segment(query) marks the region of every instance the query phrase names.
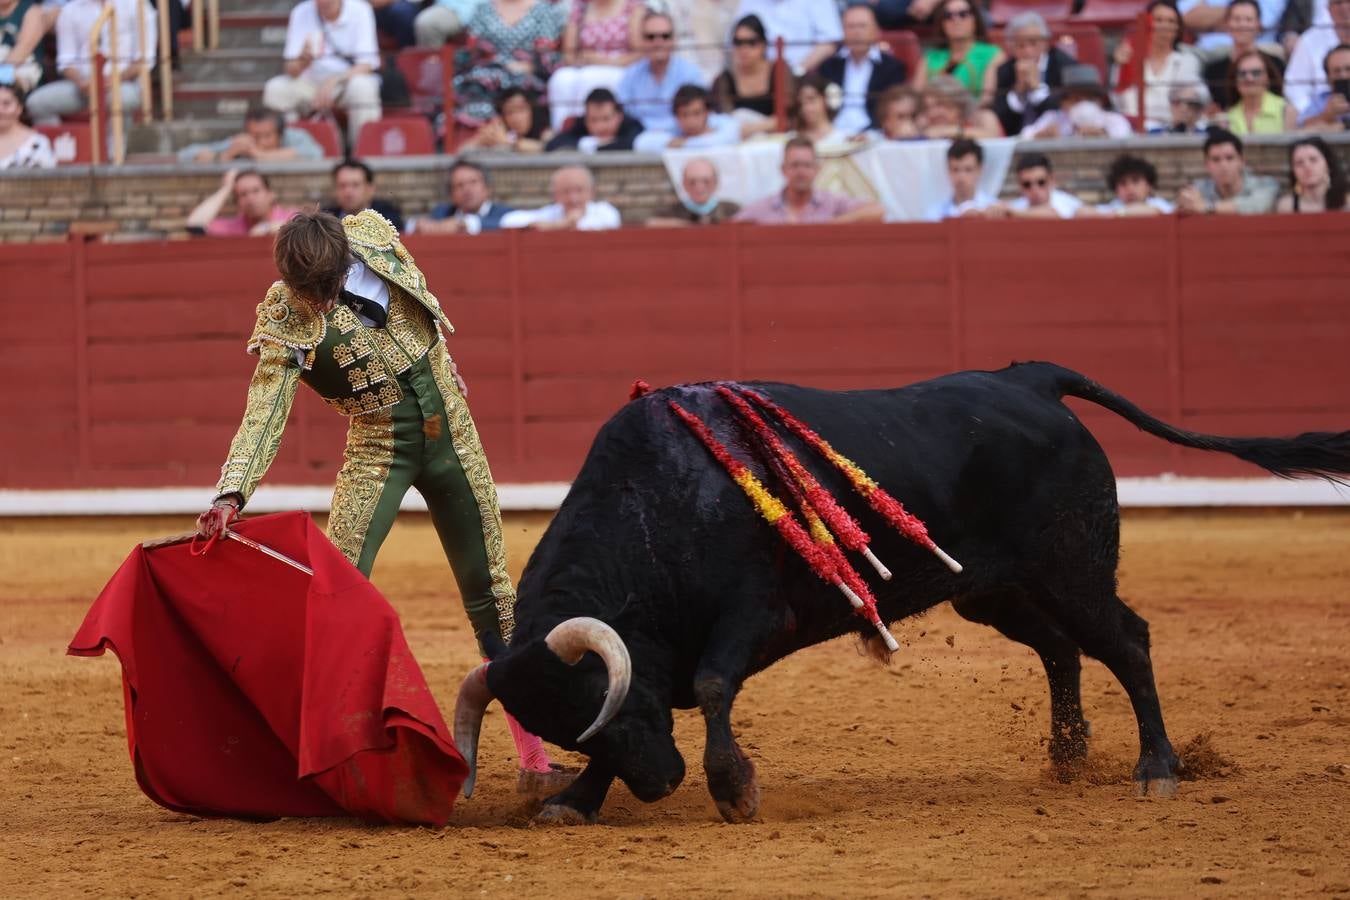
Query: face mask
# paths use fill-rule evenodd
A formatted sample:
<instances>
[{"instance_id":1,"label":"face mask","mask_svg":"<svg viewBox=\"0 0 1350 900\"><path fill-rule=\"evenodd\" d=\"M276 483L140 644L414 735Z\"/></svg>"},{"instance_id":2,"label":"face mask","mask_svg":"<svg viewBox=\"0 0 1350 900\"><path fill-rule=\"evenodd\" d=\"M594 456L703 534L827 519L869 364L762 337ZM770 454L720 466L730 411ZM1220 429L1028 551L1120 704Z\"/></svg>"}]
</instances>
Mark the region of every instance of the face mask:
<instances>
[{"instance_id":1,"label":"face mask","mask_svg":"<svg viewBox=\"0 0 1350 900\"><path fill-rule=\"evenodd\" d=\"M717 196L713 195L705 202L701 204L696 204L690 199L681 197L681 204L690 212L697 216L703 216L710 215L718 204Z\"/></svg>"}]
</instances>

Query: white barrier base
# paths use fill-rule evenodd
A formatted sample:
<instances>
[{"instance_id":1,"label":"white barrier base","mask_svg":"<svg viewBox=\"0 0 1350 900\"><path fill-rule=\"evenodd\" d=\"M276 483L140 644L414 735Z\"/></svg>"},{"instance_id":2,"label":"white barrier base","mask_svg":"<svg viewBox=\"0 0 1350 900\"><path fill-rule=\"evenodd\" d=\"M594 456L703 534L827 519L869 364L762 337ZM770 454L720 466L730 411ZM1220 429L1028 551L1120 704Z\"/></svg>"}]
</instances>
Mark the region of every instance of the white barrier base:
<instances>
[{"instance_id":1,"label":"white barrier base","mask_svg":"<svg viewBox=\"0 0 1350 900\"><path fill-rule=\"evenodd\" d=\"M1286 507L1350 506L1350 489L1319 480L1290 481L1276 478L1187 478L1166 475L1146 478L1119 478L1118 495L1122 507ZM41 490L0 490L0 516L53 516L197 514L211 501L211 487L184 488ZM259 487L248 506L249 512L258 513L298 509L326 513L331 499L331 487L266 485ZM556 511L570 487L566 482L498 485L500 504L504 511ZM415 489L405 496L401 509L423 511L427 507Z\"/></svg>"}]
</instances>

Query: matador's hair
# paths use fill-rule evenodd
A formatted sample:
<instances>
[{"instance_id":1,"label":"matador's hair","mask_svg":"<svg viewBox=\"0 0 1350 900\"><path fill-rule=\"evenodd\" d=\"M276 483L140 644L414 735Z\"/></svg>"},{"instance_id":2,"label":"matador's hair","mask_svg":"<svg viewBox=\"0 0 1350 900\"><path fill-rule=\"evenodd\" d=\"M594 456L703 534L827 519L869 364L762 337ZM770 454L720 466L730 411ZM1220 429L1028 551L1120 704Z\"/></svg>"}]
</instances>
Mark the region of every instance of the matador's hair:
<instances>
[{"instance_id":1,"label":"matador's hair","mask_svg":"<svg viewBox=\"0 0 1350 900\"><path fill-rule=\"evenodd\" d=\"M345 231L337 218L327 212L303 212L294 216L279 229L274 246L274 260L281 277L293 295L322 309L336 299L341 289L343 277L350 263L350 250Z\"/></svg>"}]
</instances>

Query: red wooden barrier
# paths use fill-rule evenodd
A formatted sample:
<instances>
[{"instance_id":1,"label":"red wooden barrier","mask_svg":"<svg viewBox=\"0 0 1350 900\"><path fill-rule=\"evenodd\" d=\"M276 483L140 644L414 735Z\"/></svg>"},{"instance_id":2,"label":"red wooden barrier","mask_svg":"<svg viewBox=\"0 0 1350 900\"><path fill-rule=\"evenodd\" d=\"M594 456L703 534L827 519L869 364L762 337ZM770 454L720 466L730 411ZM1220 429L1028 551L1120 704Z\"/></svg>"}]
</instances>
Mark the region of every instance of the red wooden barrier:
<instances>
[{"instance_id":1,"label":"red wooden barrier","mask_svg":"<svg viewBox=\"0 0 1350 900\"><path fill-rule=\"evenodd\" d=\"M939 225L705 229L587 233L495 233L469 238L411 237L408 242L458 330L450 346L471 387L471 402L498 480L513 483L570 479L599 425L623 403L634 377L656 385L716 378L776 379L840 389L898 385L961 368L996 368L1018 359L1048 359L1083 370L1171 423L1239 435L1350 428L1350 216L1327 216L1003 223L957 220ZM239 418L252 360L243 349L257 302L275 276L265 239L172 243L0 246L0 285L11 336L0 364L7 389L0 424L0 486L12 488L211 485ZM1181 474L1255 475L1254 470L1223 458L1172 448L1090 405L1075 403L1122 475ZM302 389L269 484L330 484L340 457L345 422Z\"/></svg>"}]
</instances>

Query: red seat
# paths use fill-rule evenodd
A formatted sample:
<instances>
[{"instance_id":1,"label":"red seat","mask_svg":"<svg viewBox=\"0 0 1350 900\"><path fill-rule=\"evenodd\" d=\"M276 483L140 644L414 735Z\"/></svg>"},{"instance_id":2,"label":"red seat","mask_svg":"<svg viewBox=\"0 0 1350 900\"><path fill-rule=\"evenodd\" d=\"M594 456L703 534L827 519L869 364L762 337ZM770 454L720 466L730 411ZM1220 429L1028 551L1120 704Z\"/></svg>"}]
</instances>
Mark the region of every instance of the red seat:
<instances>
[{"instance_id":1,"label":"red seat","mask_svg":"<svg viewBox=\"0 0 1350 900\"><path fill-rule=\"evenodd\" d=\"M1072 14L1073 0L992 0L989 9L989 20L991 24L1004 25L1015 15L1030 11L1037 12L1048 21L1066 18Z\"/></svg>"},{"instance_id":2,"label":"red seat","mask_svg":"<svg viewBox=\"0 0 1350 900\"><path fill-rule=\"evenodd\" d=\"M358 135L354 152L355 157L363 157L429 155L434 153L434 135L430 122L423 116L400 116L386 118L365 124Z\"/></svg>"},{"instance_id":3,"label":"red seat","mask_svg":"<svg viewBox=\"0 0 1350 900\"><path fill-rule=\"evenodd\" d=\"M912 81L920 68L922 56L922 48L918 38L913 31L906 30L882 31L881 40L890 46L891 53L904 64L907 82Z\"/></svg>"},{"instance_id":4,"label":"red seat","mask_svg":"<svg viewBox=\"0 0 1350 900\"><path fill-rule=\"evenodd\" d=\"M1115 29L1122 28L1132 23L1147 5L1148 0L1086 0L1081 10L1073 19L1078 22L1094 24L1102 28Z\"/></svg>"},{"instance_id":5,"label":"red seat","mask_svg":"<svg viewBox=\"0 0 1350 900\"><path fill-rule=\"evenodd\" d=\"M343 143L341 135L335 122L328 117L317 119L299 119L288 126L302 129L309 133L321 147L326 158L343 157Z\"/></svg>"},{"instance_id":6,"label":"red seat","mask_svg":"<svg viewBox=\"0 0 1350 900\"><path fill-rule=\"evenodd\" d=\"M1078 62L1094 66L1099 72L1103 85L1107 84L1108 66L1103 36L1099 27L1093 24L1070 20L1066 22L1051 23L1053 39L1057 41L1062 37L1072 38L1074 45L1074 55Z\"/></svg>"},{"instance_id":7,"label":"red seat","mask_svg":"<svg viewBox=\"0 0 1350 900\"><path fill-rule=\"evenodd\" d=\"M437 49L411 47L401 50L395 59L396 65L408 87L411 107L418 112L424 114L433 114L440 105L443 93L443 67L441 51Z\"/></svg>"},{"instance_id":8,"label":"red seat","mask_svg":"<svg viewBox=\"0 0 1350 900\"><path fill-rule=\"evenodd\" d=\"M46 136L51 142L58 165L89 164L92 160L92 142L90 125L86 123L63 122L59 125L36 126L34 130Z\"/></svg>"}]
</instances>

